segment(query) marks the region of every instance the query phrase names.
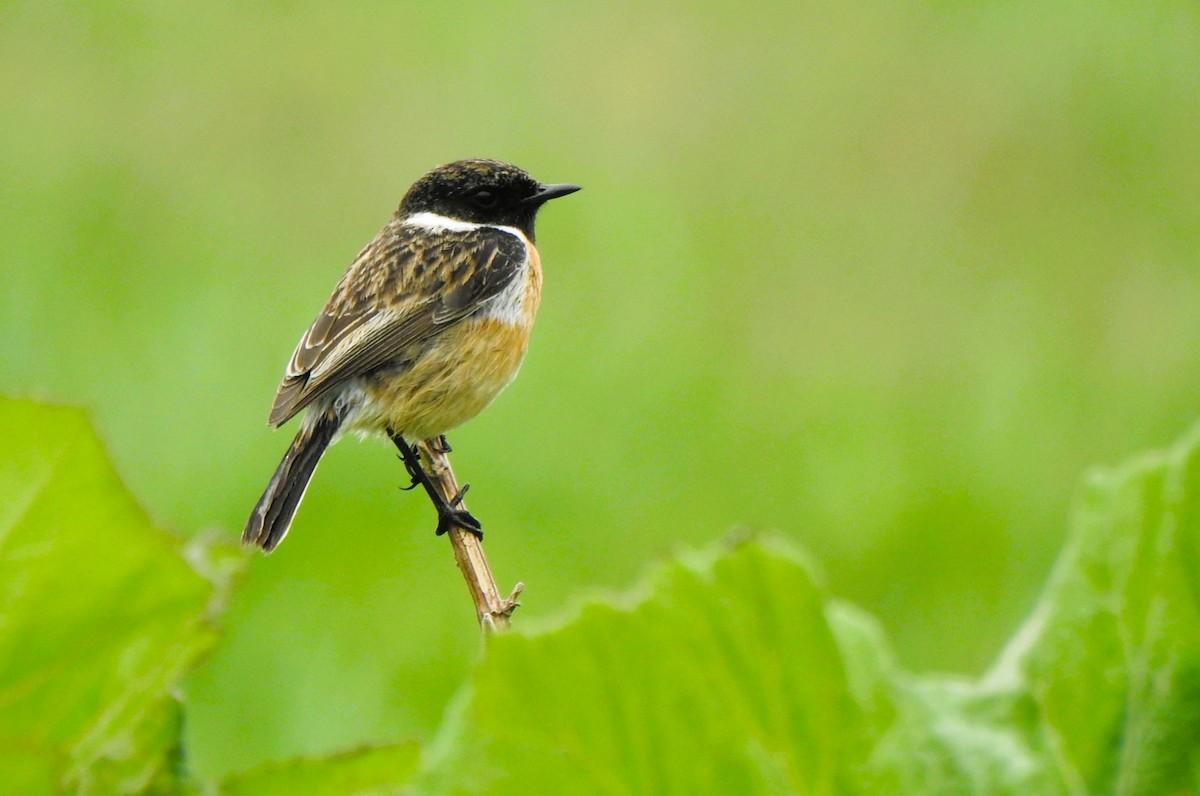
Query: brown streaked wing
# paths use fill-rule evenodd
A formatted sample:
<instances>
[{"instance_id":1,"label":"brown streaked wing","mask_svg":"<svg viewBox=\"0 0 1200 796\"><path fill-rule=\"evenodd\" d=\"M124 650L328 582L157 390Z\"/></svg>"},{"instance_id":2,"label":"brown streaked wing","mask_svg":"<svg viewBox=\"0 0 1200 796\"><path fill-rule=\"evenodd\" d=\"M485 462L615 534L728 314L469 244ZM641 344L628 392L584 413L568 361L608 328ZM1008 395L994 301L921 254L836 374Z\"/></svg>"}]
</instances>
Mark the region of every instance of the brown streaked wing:
<instances>
[{"instance_id":1,"label":"brown streaked wing","mask_svg":"<svg viewBox=\"0 0 1200 796\"><path fill-rule=\"evenodd\" d=\"M471 315L486 301L499 293L518 272L527 254L524 242L513 235L493 228L433 232L426 229L390 225L362 253L341 280L321 314L303 336L291 358L269 417L269 424L279 426L317 398L354 379L397 359L408 347L433 337L442 329Z\"/></svg>"},{"instance_id":2,"label":"brown streaked wing","mask_svg":"<svg viewBox=\"0 0 1200 796\"><path fill-rule=\"evenodd\" d=\"M331 348L375 312L373 309L368 311L338 315L324 310L302 338L294 352L287 368L287 375L294 376L309 373L318 363L327 349Z\"/></svg>"}]
</instances>

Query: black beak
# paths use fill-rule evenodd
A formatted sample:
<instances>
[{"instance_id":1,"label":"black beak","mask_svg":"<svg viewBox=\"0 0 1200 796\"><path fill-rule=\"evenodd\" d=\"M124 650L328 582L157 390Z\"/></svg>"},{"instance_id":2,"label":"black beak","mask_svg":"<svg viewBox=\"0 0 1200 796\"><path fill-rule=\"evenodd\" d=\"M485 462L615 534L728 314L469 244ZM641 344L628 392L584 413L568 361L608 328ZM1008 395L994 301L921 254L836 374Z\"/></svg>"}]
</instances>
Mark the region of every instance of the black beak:
<instances>
[{"instance_id":1,"label":"black beak","mask_svg":"<svg viewBox=\"0 0 1200 796\"><path fill-rule=\"evenodd\" d=\"M527 205L538 206L550 200L565 196L580 190L581 186L570 184L540 184L536 192L520 202Z\"/></svg>"}]
</instances>

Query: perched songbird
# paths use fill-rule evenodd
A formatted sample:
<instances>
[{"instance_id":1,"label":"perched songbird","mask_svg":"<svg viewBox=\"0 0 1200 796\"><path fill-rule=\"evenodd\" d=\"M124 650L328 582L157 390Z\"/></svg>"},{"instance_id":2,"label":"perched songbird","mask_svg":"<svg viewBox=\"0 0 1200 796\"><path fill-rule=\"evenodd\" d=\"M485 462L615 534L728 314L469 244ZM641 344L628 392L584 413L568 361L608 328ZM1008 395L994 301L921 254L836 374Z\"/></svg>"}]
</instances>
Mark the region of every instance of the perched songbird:
<instances>
[{"instance_id":1,"label":"perched songbird","mask_svg":"<svg viewBox=\"0 0 1200 796\"><path fill-rule=\"evenodd\" d=\"M440 436L476 415L513 380L523 359L540 299L543 275L534 239L534 221L539 208L547 201L580 190L576 185L540 183L516 166L482 159L455 162L432 170L412 185L393 217L356 258L293 353L268 418L276 428L306 408L301 427L249 519L242 538L270 552L283 539L324 450L346 431L387 434L398 446L415 483L424 484L439 511L439 534L453 524L479 534L479 521L457 505L462 495L448 501L437 497L411 444Z\"/></svg>"}]
</instances>

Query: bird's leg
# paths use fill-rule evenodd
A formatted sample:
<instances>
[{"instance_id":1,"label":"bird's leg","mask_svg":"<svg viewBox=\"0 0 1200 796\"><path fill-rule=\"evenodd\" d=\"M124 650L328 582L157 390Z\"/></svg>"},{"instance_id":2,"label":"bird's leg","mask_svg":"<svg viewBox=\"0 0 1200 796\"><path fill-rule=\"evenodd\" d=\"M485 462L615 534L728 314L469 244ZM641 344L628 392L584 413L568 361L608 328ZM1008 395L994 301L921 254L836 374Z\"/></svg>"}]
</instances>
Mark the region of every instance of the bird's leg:
<instances>
[{"instance_id":1,"label":"bird's leg","mask_svg":"<svg viewBox=\"0 0 1200 796\"><path fill-rule=\"evenodd\" d=\"M403 462L407 472L412 482L407 486L398 487L403 491L410 491L423 483L422 477L423 473L419 464L419 453L415 450L409 449L414 458L410 460L403 451L398 457ZM393 436L389 429L388 435L395 441L398 438ZM405 443L401 440L398 445Z\"/></svg>"},{"instance_id":2,"label":"bird's leg","mask_svg":"<svg viewBox=\"0 0 1200 796\"><path fill-rule=\"evenodd\" d=\"M444 534L453 526L473 534L482 539L483 535L480 522L464 508L459 507L469 486L465 485L448 502L437 489L432 479L422 466L418 451L407 443L401 435L389 429L386 433L400 451L400 455L413 482L407 489L414 488L418 483L425 489L438 514L437 536Z\"/></svg>"}]
</instances>

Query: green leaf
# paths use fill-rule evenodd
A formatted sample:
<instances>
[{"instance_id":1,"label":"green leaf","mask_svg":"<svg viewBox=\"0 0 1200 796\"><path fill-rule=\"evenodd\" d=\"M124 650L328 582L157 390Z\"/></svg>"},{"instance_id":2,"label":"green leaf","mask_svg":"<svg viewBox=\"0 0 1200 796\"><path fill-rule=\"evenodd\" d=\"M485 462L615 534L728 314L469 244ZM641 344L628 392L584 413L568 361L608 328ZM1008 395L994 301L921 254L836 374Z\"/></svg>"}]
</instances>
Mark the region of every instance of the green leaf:
<instances>
[{"instance_id":1,"label":"green leaf","mask_svg":"<svg viewBox=\"0 0 1200 796\"><path fill-rule=\"evenodd\" d=\"M602 602L586 605L577 617L560 629L540 634L512 634L497 638L473 679L470 701L453 717L427 760L419 788L430 793L519 793L533 783L546 793L638 793L841 794L885 792L878 784L914 780L935 762L898 760L916 771L901 777L887 746L879 746L880 760L872 764L876 743L893 727L907 728L892 744L899 747L936 746L924 721L933 701L896 684L901 677L871 621L828 601L804 559L779 539L767 538L675 561L654 575L643 599L627 609Z\"/></svg>"},{"instance_id":2,"label":"green leaf","mask_svg":"<svg viewBox=\"0 0 1200 796\"><path fill-rule=\"evenodd\" d=\"M135 793L172 787L181 713L170 689L212 644L215 636L210 620L225 590L233 559L197 544L185 550L178 540L153 526L115 474L83 412L0 398L0 438L5 442L0 464L0 791L16 793ZM185 553L212 576L204 577L185 558Z\"/></svg>"},{"instance_id":3,"label":"green leaf","mask_svg":"<svg viewBox=\"0 0 1200 796\"><path fill-rule=\"evenodd\" d=\"M808 567L782 546L750 544L729 555L681 560L659 573L650 598L629 609L600 602L585 606L578 618L562 630L534 636L512 634L498 638L473 680L473 699L457 729L464 733L430 785L430 791L517 793L534 781L545 792L774 793L800 788L833 789L850 781L839 762L851 755L861 740L852 730L859 712L849 693L837 647L823 617L823 596L812 584Z\"/></svg>"},{"instance_id":4,"label":"green leaf","mask_svg":"<svg viewBox=\"0 0 1200 796\"><path fill-rule=\"evenodd\" d=\"M898 665L875 621L824 594L804 559L777 538L761 539L671 561L625 600L591 602L561 626L544 632L515 632L495 639L423 761L415 787L425 793L778 794L1179 794L1200 790L1200 435L1200 428L1169 452L1091 477L1081 499L1068 542L1040 602L990 671L979 679L913 675Z\"/></svg>"},{"instance_id":5,"label":"green leaf","mask_svg":"<svg viewBox=\"0 0 1200 796\"><path fill-rule=\"evenodd\" d=\"M289 793L304 796L372 796L395 793L403 782L411 776L418 762L419 747L414 741L355 750L323 758L304 758L269 764L229 778L222 783L220 790L221 796L282 796Z\"/></svg>"},{"instance_id":6,"label":"green leaf","mask_svg":"<svg viewBox=\"0 0 1200 796\"><path fill-rule=\"evenodd\" d=\"M1070 793L1163 794L1200 792L1200 426L1167 453L1144 457L1123 468L1095 473L1089 478L1075 514L1071 538L1033 615L984 681L1021 684L1036 707L1035 734L1043 740L1049 760Z\"/></svg>"}]
</instances>

